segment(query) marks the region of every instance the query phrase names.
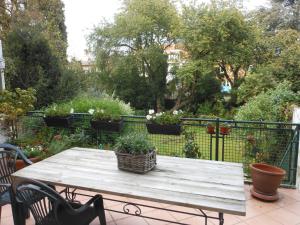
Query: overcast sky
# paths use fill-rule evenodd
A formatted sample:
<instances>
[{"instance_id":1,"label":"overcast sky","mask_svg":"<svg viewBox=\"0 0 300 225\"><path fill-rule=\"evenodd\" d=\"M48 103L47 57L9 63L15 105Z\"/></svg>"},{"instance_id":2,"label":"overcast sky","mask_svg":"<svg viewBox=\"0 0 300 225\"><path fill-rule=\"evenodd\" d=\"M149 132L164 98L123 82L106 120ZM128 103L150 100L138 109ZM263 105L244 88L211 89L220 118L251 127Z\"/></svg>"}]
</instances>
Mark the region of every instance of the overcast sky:
<instances>
[{"instance_id":1,"label":"overcast sky","mask_svg":"<svg viewBox=\"0 0 300 225\"><path fill-rule=\"evenodd\" d=\"M81 60L86 60L87 58L84 51L87 47L86 42L86 37L91 31L94 26L100 23L100 21L104 18L111 21L115 13L120 9L122 0L87 0L83 1L79 0L62 0L65 5L65 13L66 23L68 35L68 57L74 57ZM253 9L267 3L267 0L244 0L245 6L249 9ZM209 1L207 0L198 0L201 1Z\"/></svg>"}]
</instances>

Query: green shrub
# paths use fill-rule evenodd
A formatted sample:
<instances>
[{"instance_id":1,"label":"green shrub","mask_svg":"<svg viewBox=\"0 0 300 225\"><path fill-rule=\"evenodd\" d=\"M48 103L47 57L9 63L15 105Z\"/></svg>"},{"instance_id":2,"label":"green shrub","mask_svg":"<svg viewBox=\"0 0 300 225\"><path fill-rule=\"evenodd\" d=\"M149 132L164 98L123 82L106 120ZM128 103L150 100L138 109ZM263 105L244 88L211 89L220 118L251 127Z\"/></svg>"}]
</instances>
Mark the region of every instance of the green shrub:
<instances>
[{"instance_id":1,"label":"green shrub","mask_svg":"<svg viewBox=\"0 0 300 225\"><path fill-rule=\"evenodd\" d=\"M244 105L240 108L235 117L236 120L249 120L278 121L289 121L291 117L291 113L290 106L294 103L299 102L299 94L295 94L295 93L291 91L291 85L287 82L283 82L275 88L262 93L257 96L252 98Z\"/></svg>"},{"instance_id":2,"label":"green shrub","mask_svg":"<svg viewBox=\"0 0 300 225\"><path fill-rule=\"evenodd\" d=\"M147 136L139 133L132 133L127 135L126 135L118 138L114 147L114 150L121 153L127 153L135 155L146 154L154 150L155 148L150 142L147 138Z\"/></svg>"}]
</instances>

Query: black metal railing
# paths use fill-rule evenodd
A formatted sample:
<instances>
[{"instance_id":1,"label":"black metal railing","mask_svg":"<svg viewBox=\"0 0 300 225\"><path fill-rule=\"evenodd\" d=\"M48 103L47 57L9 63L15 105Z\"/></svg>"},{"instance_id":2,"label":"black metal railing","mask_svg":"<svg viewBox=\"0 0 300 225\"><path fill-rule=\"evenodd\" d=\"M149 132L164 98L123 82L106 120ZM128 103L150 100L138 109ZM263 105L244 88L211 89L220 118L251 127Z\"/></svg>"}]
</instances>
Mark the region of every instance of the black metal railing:
<instances>
[{"instance_id":1,"label":"black metal railing","mask_svg":"<svg viewBox=\"0 0 300 225\"><path fill-rule=\"evenodd\" d=\"M82 113L76 113L72 115L72 126L67 129L73 133L78 128L93 136L94 145L100 148L111 149L117 137L132 132L136 132L145 133L156 147L159 155L164 155L180 157L186 157L183 150L186 142L185 135L186 132L192 132L194 136L194 141L198 146L201 154L200 158L202 159L243 163L246 178L249 178L249 164L254 162L261 161L284 168L288 172L283 183L288 186L295 186L296 182L296 174L299 143L299 136L300 124L285 123L279 122L247 121L241 121L217 119L187 118L182 119L182 135L176 135L148 134L146 125L147 121L144 116L123 116L124 126L120 133L114 133L91 129L89 122L91 118L90 114ZM28 116L33 120L42 120L43 112L37 111L28 113ZM230 126L230 130L227 134L222 127L225 123ZM207 127L210 123L214 128L214 132L209 132ZM61 128L53 128L58 130Z\"/></svg>"}]
</instances>

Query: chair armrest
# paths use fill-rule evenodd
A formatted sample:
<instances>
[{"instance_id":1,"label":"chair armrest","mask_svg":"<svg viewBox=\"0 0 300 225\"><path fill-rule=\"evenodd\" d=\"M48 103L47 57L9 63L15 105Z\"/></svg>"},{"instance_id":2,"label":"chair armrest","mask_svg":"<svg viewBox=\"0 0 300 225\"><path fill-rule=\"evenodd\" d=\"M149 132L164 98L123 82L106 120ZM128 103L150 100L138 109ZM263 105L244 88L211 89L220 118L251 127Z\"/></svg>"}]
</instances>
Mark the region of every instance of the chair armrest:
<instances>
[{"instance_id":1,"label":"chair armrest","mask_svg":"<svg viewBox=\"0 0 300 225\"><path fill-rule=\"evenodd\" d=\"M10 192L11 190L11 184L5 184L7 183L3 184L0 184L0 187L4 187L4 190L0 192L0 197L8 191Z\"/></svg>"},{"instance_id":2,"label":"chair armrest","mask_svg":"<svg viewBox=\"0 0 300 225\"><path fill-rule=\"evenodd\" d=\"M68 210L70 214L74 215L79 214L87 210L91 205L92 204L96 202L97 201L102 201L102 199L101 195L98 194L98 195L93 196L91 199L79 208L78 209L74 209L69 203L67 203L70 207L69 209L71 210Z\"/></svg>"},{"instance_id":3,"label":"chair armrest","mask_svg":"<svg viewBox=\"0 0 300 225\"><path fill-rule=\"evenodd\" d=\"M2 148L15 151L18 156L20 156L23 161L28 165L34 164L25 156L25 155L22 150L18 147L7 143L2 143L4 144L0 144L0 148Z\"/></svg>"}]
</instances>

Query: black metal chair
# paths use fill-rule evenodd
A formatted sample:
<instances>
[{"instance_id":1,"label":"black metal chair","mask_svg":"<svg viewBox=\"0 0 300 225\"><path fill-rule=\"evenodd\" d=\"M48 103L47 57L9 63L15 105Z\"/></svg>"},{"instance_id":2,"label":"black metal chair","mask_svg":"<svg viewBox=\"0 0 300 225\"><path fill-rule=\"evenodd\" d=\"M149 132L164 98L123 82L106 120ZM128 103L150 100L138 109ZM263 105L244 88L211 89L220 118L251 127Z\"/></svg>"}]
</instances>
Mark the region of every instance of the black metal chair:
<instances>
[{"instance_id":1,"label":"black metal chair","mask_svg":"<svg viewBox=\"0 0 300 225\"><path fill-rule=\"evenodd\" d=\"M28 165L32 164L32 163L24 154L21 149L17 147L10 144L0 144L0 222L1 220L1 212L2 206L9 204L11 204L11 193L9 188L12 183L12 179L11 174L15 172L16 170L16 161L17 159L21 159Z\"/></svg>"},{"instance_id":2,"label":"black metal chair","mask_svg":"<svg viewBox=\"0 0 300 225\"><path fill-rule=\"evenodd\" d=\"M87 225L91 223L94 219L98 217L101 225L106 225L106 222L104 209L103 200L101 195L96 195L89 200L86 204L82 205L78 203L66 201L60 194L53 189L47 185L40 182L36 181L29 180L22 183L18 184L15 191L16 201L17 203L29 208L34 218L37 225ZM19 218L18 221L24 221L24 215L23 218Z\"/></svg>"}]
</instances>

